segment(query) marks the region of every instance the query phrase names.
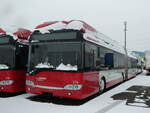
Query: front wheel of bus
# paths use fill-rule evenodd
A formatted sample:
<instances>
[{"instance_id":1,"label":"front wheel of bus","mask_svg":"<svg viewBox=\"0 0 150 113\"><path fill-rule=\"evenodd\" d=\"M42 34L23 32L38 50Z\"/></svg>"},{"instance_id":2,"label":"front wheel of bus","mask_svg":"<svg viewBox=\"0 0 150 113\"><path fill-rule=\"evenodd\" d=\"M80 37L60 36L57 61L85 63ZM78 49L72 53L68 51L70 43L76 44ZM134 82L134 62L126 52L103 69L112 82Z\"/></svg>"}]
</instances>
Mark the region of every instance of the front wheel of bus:
<instances>
[{"instance_id":1,"label":"front wheel of bus","mask_svg":"<svg viewBox=\"0 0 150 113\"><path fill-rule=\"evenodd\" d=\"M104 78L102 78L100 82L100 90L101 92L105 91L106 86Z\"/></svg>"}]
</instances>

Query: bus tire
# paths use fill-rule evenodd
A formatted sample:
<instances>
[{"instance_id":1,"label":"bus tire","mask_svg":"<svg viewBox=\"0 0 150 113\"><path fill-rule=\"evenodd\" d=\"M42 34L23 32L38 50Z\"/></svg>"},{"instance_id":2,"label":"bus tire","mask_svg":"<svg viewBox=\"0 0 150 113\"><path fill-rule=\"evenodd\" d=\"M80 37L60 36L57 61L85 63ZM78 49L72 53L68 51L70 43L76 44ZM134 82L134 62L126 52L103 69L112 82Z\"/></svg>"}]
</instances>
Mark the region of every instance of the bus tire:
<instances>
[{"instance_id":1,"label":"bus tire","mask_svg":"<svg viewBox=\"0 0 150 113\"><path fill-rule=\"evenodd\" d=\"M106 85L105 78L103 77L100 82L100 92L104 92L106 88Z\"/></svg>"}]
</instances>

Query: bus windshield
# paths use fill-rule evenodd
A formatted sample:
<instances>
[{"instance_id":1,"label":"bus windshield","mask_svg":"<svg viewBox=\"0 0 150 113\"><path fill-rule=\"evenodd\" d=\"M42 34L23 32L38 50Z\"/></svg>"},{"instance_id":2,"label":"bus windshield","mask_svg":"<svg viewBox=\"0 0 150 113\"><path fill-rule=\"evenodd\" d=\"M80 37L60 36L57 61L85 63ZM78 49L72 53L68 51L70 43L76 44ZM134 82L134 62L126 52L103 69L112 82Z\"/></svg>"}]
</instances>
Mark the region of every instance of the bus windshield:
<instances>
[{"instance_id":1,"label":"bus windshield","mask_svg":"<svg viewBox=\"0 0 150 113\"><path fill-rule=\"evenodd\" d=\"M30 53L29 62L30 70L28 71L31 71L35 69L37 70L40 69L48 69L52 70L67 71L76 71L80 68L81 58L80 49L81 47L79 42L48 42L46 43L36 43L32 45L31 44L30 50L31 48Z\"/></svg>"},{"instance_id":2,"label":"bus windshield","mask_svg":"<svg viewBox=\"0 0 150 113\"><path fill-rule=\"evenodd\" d=\"M14 68L15 64L14 59L15 51L15 47L12 45L0 45L0 70L5 69L9 69Z\"/></svg>"}]
</instances>

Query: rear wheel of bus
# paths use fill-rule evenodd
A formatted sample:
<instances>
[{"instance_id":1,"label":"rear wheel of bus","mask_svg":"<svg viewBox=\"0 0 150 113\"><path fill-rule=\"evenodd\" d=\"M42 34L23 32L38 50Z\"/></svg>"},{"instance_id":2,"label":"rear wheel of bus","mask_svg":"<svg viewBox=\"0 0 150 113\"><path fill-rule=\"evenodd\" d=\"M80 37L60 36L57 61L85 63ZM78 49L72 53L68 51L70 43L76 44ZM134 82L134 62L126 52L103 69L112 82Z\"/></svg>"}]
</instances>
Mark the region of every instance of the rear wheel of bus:
<instances>
[{"instance_id":1,"label":"rear wheel of bus","mask_svg":"<svg viewBox=\"0 0 150 113\"><path fill-rule=\"evenodd\" d=\"M100 92L104 92L106 88L106 84L104 76L102 79L101 77L100 86Z\"/></svg>"}]
</instances>

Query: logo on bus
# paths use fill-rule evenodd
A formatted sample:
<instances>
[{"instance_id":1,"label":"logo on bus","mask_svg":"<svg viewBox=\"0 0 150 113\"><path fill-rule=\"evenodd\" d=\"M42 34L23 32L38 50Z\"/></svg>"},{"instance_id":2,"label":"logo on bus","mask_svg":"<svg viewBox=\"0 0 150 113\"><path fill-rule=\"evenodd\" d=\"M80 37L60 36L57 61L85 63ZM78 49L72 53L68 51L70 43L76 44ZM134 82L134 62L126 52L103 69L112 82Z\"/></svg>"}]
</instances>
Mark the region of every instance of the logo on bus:
<instances>
[{"instance_id":1,"label":"logo on bus","mask_svg":"<svg viewBox=\"0 0 150 113\"><path fill-rule=\"evenodd\" d=\"M39 77L35 79L38 81L43 81L47 79L46 77Z\"/></svg>"}]
</instances>

